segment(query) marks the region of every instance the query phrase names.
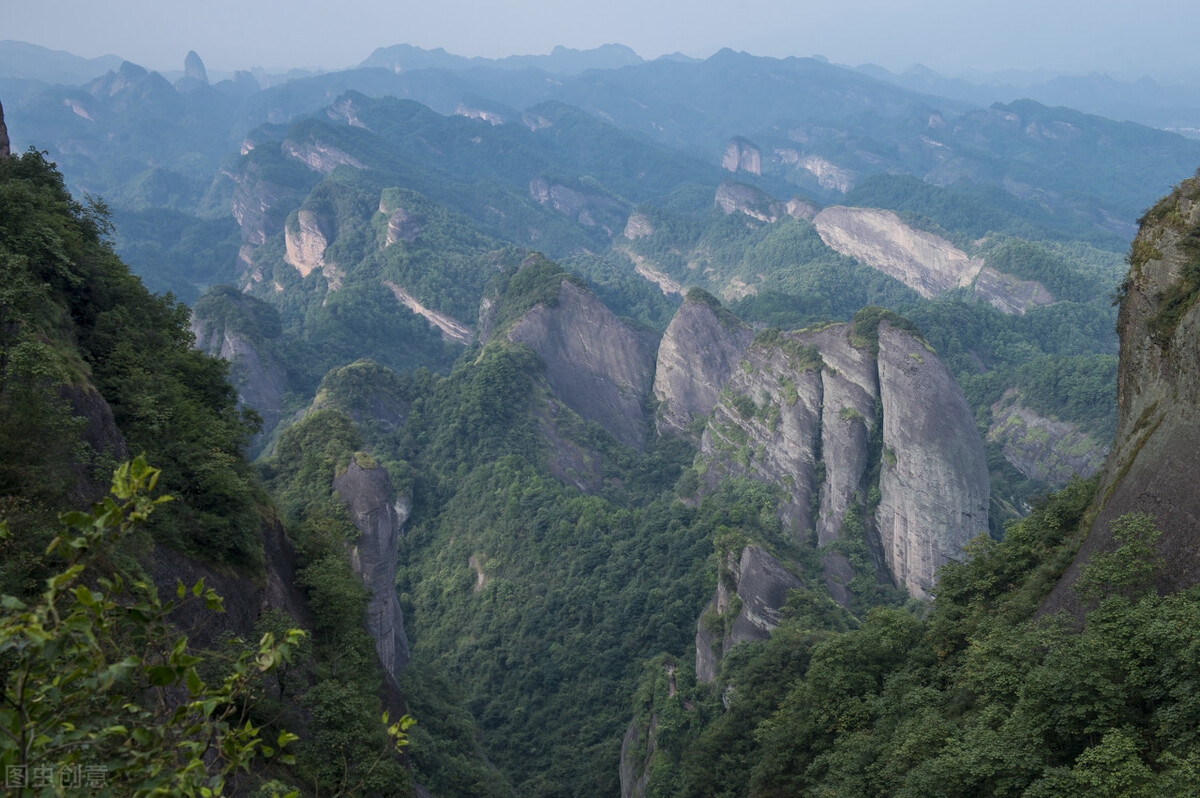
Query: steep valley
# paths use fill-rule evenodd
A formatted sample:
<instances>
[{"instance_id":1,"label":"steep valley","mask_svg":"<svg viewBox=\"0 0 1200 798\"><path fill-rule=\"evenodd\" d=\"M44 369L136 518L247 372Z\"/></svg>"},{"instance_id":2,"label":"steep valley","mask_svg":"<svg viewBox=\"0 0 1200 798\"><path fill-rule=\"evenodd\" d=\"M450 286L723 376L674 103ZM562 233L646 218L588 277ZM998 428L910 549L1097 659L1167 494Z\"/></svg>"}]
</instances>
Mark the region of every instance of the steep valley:
<instances>
[{"instance_id":1,"label":"steep valley","mask_svg":"<svg viewBox=\"0 0 1200 798\"><path fill-rule=\"evenodd\" d=\"M0 593L5 594L0 676L9 691L17 630L63 562L44 553L63 523L102 526L95 515L57 515L102 498L112 469L135 454L162 471L156 490L174 496L112 540L55 544L91 557L60 599L85 618L92 588L125 608L136 600L105 584L153 581L164 597L197 598L155 629L182 648L136 666L96 653L98 698L106 709L161 694L154 730L222 680L239 655L258 669L241 705L264 740L289 741L294 763L255 754L239 776L222 753L192 756L169 790L219 771L234 794L517 796L1003 795L1176 794L1200 778L1196 505L1200 172L1147 212L1125 263L1132 214L1200 147L1164 133L1024 101L982 110L912 92L815 59L762 59L725 50L704 61L634 61L622 50L558 53L521 70L392 47L359 68L259 88L251 76L212 85L197 55L176 84L128 63L88 86L33 89L8 110L16 150L42 135L63 170L37 152L0 157ZM52 694L43 704L100 736L75 756L121 761L120 747L180 757L133 734L132 714L108 721ZM73 199L67 188L99 187L112 197L116 233L102 203ZM148 286L179 288L188 304L149 292L117 254L138 265ZM202 611L208 587L225 596L223 616ZM38 667L67 672L52 645ZM574 53L580 69L549 69Z\"/></svg>"}]
</instances>

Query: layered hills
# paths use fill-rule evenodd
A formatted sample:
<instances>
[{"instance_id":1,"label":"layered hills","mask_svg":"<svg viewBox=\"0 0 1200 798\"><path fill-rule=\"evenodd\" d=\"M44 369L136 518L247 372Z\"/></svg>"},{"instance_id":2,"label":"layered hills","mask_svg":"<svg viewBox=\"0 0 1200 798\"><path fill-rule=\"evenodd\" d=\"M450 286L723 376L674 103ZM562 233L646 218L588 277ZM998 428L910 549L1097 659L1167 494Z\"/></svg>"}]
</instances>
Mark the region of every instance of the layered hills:
<instances>
[{"instance_id":1,"label":"layered hills","mask_svg":"<svg viewBox=\"0 0 1200 798\"><path fill-rule=\"evenodd\" d=\"M379 705L417 715L405 767L386 788L404 795L409 777L435 794L794 794L811 788L855 794L924 794L941 783L984 794L1003 781L1055 792L1093 783L1118 758L1146 785L1188 774L1188 734L1144 729L1136 705L1190 714L1161 696L1142 695L1118 672L1109 631L1137 626L1177 647L1181 626L1157 626L1155 599L1105 565L1129 544L1129 511L1164 508L1159 551L1187 563L1187 504L1164 475L1186 458L1193 185L1188 182L1147 216L1124 284L1122 254L1138 198L1199 150L1177 137L1028 103L982 110L906 91L811 59L760 59L726 51L704 62L636 60L615 49L494 65L394 47L363 68L259 89L242 80L211 84L197 56L177 85L128 63L84 87L25 95L8 115L53 141L71 185L103 189L115 207L113 241L156 288L177 287L193 309L144 293L104 249L98 260L120 303L75 269L78 243L103 240L103 206L73 206L58 183L54 201L89 224L36 256L36 280L6 256L24 307L5 353L48 346L72 413L91 419L87 464L63 447L33 445L69 421L46 396L9 450L36 449L44 465L9 468L13 497L35 489L42 473L86 474L140 446L163 457L164 485L186 497L158 534L168 569L208 568L238 602L240 630L283 602L278 584L298 587L291 618L314 634L293 717L307 723L303 777L335 790L338 762L310 753L331 745L361 763ZM143 164L137 151L101 145L125 129L143 147L179 129L174 148ZM39 246L16 192L5 240ZM1094 702L1125 725L1081 726L1069 708ZM1162 591L1186 585L1186 567L1154 571ZM1052 628L1031 620L1038 607L1075 613ZM1120 374L1110 291L1122 293ZM40 512L73 498L61 478ZM1121 685L1119 708L1090 678ZM1080 618L1098 661L1070 634ZM177 443L165 419L181 414L187 435ZM1 165L17 171L45 161L29 154ZM1075 479L1104 468L1100 489ZM58 294L39 306L38 279Z\"/></svg>"}]
</instances>

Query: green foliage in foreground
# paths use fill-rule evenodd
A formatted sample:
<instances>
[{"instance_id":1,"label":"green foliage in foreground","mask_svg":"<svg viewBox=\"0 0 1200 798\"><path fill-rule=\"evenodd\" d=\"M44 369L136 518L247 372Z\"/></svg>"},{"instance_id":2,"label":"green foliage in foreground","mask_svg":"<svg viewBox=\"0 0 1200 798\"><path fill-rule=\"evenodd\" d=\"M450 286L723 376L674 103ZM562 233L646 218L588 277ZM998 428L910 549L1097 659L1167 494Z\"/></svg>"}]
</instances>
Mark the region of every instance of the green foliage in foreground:
<instances>
[{"instance_id":1,"label":"green foliage in foreground","mask_svg":"<svg viewBox=\"0 0 1200 798\"><path fill-rule=\"evenodd\" d=\"M81 205L72 199L54 165L33 151L0 161L0 421L0 453L9 467L0 472L0 501L22 506L12 523L22 539L48 542L50 512L66 504L68 490L79 474L67 465L84 463L101 484L113 464L81 443L82 421L71 423L65 395L88 397L94 408L96 391L105 399L131 452L147 452L164 470L164 488L180 499L159 511L149 525L158 539L199 558L251 569L261 567L261 549L256 538L258 493L241 453L255 425L254 416L238 410L235 392L226 379L227 364L192 349L188 309L170 297L152 296L111 251L106 210L102 204ZM36 486L42 474L50 478Z\"/></svg>"},{"instance_id":2,"label":"green foliage in foreground","mask_svg":"<svg viewBox=\"0 0 1200 798\"><path fill-rule=\"evenodd\" d=\"M1094 483L1076 483L1050 498L1023 521L1010 525L1004 541L977 540L969 561L942 569L937 599L925 617L894 609L877 609L849 632L832 620L801 612L783 621L767 643L743 646L739 657L727 657L715 686L683 684L674 699L648 681L641 706L643 722L657 713L660 757L652 762L649 795L760 796L1191 795L1200 778L1200 591L1159 596L1149 588L1156 532L1148 516L1126 516L1113 525L1119 548L1095 558L1076 587L1089 608L1081 628L1072 618L1035 616L1035 611L1071 559L1073 534L1094 491ZM727 711L719 703L726 685L734 687Z\"/></svg>"},{"instance_id":3,"label":"green foliage in foreground","mask_svg":"<svg viewBox=\"0 0 1200 798\"><path fill-rule=\"evenodd\" d=\"M257 678L286 662L304 634L296 630L264 635L258 645L217 666L220 676L210 684L200 675L205 663L186 637L173 630L167 619L185 603L201 600L210 611L222 611L221 599L201 581L189 589L179 582L173 599L162 602L153 586L89 571L169 497L149 498L160 475L140 458L119 468L113 479L111 496L88 513L72 512L61 517L66 529L55 538L49 551L65 558L65 562L47 582L43 595L28 604L5 595L0 623L0 679L4 701L0 708L0 763L5 768L6 786L22 794L49 794L38 786L50 785L87 787L91 794L111 796L220 795L237 772L248 773L252 764L274 758L287 765L292 759L281 750L297 737L281 730L271 745L247 716ZM0 536L10 535L7 525L0 522Z\"/></svg>"}]
</instances>

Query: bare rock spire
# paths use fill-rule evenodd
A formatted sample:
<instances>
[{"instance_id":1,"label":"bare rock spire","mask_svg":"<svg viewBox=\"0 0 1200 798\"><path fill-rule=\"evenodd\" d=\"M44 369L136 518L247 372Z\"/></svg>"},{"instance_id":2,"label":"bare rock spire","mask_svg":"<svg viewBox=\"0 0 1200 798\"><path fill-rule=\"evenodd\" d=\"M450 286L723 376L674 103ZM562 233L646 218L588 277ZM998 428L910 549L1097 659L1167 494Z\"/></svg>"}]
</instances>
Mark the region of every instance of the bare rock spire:
<instances>
[{"instance_id":1,"label":"bare rock spire","mask_svg":"<svg viewBox=\"0 0 1200 798\"><path fill-rule=\"evenodd\" d=\"M2 105L0 105L0 157L8 157L10 154L10 142L5 124Z\"/></svg>"},{"instance_id":2,"label":"bare rock spire","mask_svg":"<svg viewBox=\"0 0 1200 798\"><path fill-rule=\"evenodd\" d=\"M207 85L209 82L206 69L199 55L193 50L188 52L185 61L185 77L196 80L203 84Z\"/></svg>"}]
</instances>

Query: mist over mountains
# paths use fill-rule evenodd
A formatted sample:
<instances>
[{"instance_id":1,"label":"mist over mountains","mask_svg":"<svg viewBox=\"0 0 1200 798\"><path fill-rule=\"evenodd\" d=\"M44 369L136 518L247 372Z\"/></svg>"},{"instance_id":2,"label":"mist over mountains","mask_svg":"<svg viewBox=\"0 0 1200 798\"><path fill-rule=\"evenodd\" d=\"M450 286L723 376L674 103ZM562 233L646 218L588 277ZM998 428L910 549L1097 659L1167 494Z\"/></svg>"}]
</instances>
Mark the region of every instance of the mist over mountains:
<instances>
[{"instance_id":1,"label":"mist over mountains","mask_svg":"<svg viewBox=\"0 0 1200 798\"><path fill-rule=\"evenodd\" d=\"M1195 449L1197 320L1200 141L1164 128L1197 127L1187 86L1062 76L977 81L721 50L708 58L642 58L623 45L485 60L396 44L343 71L215 73L194 50L170 73L0 42L0 99L14 157L0 159L0 324L1 507L13 510L0 564L6 611L38 602L59 509L99 498L114 461L143 450L178 499L88 567L139 572L170 594L175 573L221 585L230 615L181 642L172 669L150 661L129 677L199 694L240 641L309 630L288 667L267 668L246 711L271 735L297 729L295 761L255 765L236 783L251 790L456 795L1074 794L1115 783L1162 795L1200 775L1194 516ZM376 721L384 710L419 720L400 751ZM81 729L86 719L57 699L42 702ZM38 667L59 668L53 646Z\"/></svg>"}]
</instances>

